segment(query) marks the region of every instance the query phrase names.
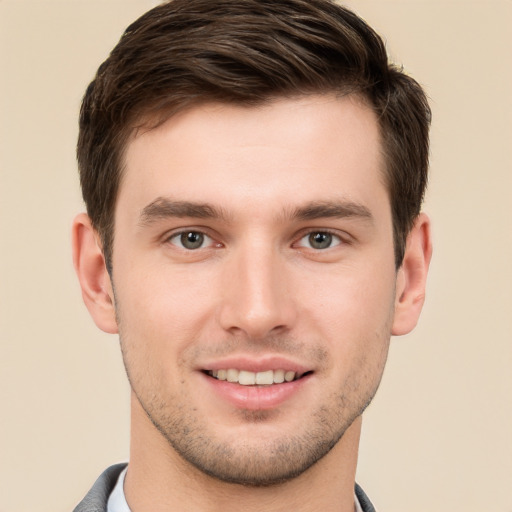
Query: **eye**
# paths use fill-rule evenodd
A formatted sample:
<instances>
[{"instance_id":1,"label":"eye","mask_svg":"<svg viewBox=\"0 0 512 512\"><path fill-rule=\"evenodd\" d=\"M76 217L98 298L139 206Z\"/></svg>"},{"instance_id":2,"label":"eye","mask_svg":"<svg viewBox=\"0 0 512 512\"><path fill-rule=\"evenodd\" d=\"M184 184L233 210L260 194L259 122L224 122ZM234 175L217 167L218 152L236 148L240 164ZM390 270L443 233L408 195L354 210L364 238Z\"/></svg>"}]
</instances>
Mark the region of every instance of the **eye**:
<instances>
[{"instance_id":1,"label":"eye","mask_svg":"<svg viewBox=\"0 0 512 512\"><path fill-rule=\"evenodd\" d=\"M183 249L190 250L194 250L199 249L212 244L213 240L205 234L199 231L184 231L173 235L168 239L170 243L179 247Z\"/></svg>"},{"instance_id":2,"label":"eye","mask_svg":"<svg viewBox=\"0 0 512 512\"><path fill-rule=\"evenodd\" d=\"M307 234L300 239L298 245L302 247L310 248L316 250L324 250L341 244L341 240L340 237L329 232L325 231L315 231Z\"/></svg>"}]
</instances>

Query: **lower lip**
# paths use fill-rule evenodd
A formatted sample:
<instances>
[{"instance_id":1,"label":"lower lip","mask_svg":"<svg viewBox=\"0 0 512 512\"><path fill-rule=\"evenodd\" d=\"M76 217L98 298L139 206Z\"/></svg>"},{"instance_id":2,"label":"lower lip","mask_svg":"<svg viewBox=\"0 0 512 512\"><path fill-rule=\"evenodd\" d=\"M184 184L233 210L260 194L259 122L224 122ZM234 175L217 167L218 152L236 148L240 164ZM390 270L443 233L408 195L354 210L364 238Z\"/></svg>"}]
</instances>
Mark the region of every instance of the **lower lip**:
<instances>
[{"instance_id":1,"label":"lower lip","mask_svg":"<svg viewBox=\"0 0 512 512\"><path fill-rule=\"evenodd\" d=\"M311 378L311 374L294 381L266 386L246 386L216 379L205 374L202 375L217 395L237 408L248 410L266 410L276 408L292 398L304 385Z\"/></svg>"}]
</instances>

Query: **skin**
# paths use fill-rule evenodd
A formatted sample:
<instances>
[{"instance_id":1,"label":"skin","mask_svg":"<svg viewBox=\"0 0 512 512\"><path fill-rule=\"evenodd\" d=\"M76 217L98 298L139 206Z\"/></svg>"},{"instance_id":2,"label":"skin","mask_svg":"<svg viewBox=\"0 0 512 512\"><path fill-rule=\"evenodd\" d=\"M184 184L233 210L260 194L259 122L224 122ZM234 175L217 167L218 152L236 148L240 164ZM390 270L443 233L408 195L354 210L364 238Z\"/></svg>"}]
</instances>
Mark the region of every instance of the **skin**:
<instances>
[{"instance_id":1,"label":"skin","mask_svg":"<svg viewBox=\"0 0 512 512\"><path fill-rule=\"evenodd\" d=\"M431 253L429 221L422 213L409 234L403 266L395 270L390 202L384 180L379 132L374 113L358 98L323 96L278 100L260 108L207 104L181 113L155 129L134 134L125 152L125 170L116 205L112 277L106 271L98 236L84 213L74 223L74 258L85 302L98 326L108 332L119 332L124 361L132 388L132 422L130 466L124 487L131 510L220 510L243 498L244 510L353 510L353 488L362 413L377 390L386 360L391 335L407 334L415 325L423 303L426 275ZM269 407L249 399L246 406L226 397L205 370L254 364L272 366L275 359L308 372L291 396ZM193 233L200 246L192 249L184 246L182 233ZM326 244L317 246L315 236Z\"/></svg>"}]
</instances>

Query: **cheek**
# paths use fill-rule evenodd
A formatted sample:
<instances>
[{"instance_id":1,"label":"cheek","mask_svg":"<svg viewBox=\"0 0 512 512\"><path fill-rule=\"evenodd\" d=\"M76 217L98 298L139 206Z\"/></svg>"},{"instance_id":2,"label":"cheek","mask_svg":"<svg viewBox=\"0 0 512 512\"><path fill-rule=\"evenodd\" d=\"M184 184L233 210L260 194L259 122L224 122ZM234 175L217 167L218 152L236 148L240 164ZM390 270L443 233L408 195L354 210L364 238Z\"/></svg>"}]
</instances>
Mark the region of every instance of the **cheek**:
<instances>
[{"instance_id":1,"label":"cheek","mask_svg":"<svg viewBox=\"0 0 512 512\"><path fill-rule=\"evenodd\" d=\"M394 271L388 273L387 277L366 271L356 272L356 268L337 275L332 275L322 283L317 281L315 285L321 285L322 293L318 293L318 286L304 288L299 299L304 304L309 304L308 309L303 312L302 319L311 323L305 327L326 344L333 357L333 364L341 364L346 368L372 368L367 371L375 374L384 363L387 355L394 309ZM309 295L309 302L304 299L304 295Z\"/></svg>"},{"instance_id":2,"label":"cheek","mask_svg":"<svg viewBox=\"0 0 512 512\"><path fill-rule=\"evenodd\" d=\"M136 351L156 360L158 364L171 364L166 355L179 352L199 338L201 329L212 316L213 305L211 296L212 289L207 280L191 274L191 270L170 273L166 267L154 268L145 273L135 270L123 275L133 275L132 279L124 279L115 287L116 297L116 307L121 334L131 351Z\"/></svg>"},{"instance_id":3,"label":"cheek","mask_svg":"<svg viewBox=\"0 0 512 512\"><path fill-rule=\"evenodd\" d=\"M387 276L366 270L358 270L354 268L350 268L338 273L333 273L322 276L317 275L314 279L303 281L304 286L296 292L299 301L309 309L309 313L314 316L327 328L331 326L343 330L343 326L368 332L373 326L376 332L381 332L383 327L389 323L389 317L392 312L394 303L395 277L394 272L388 272Z\"/></svg>"}]
</instances>

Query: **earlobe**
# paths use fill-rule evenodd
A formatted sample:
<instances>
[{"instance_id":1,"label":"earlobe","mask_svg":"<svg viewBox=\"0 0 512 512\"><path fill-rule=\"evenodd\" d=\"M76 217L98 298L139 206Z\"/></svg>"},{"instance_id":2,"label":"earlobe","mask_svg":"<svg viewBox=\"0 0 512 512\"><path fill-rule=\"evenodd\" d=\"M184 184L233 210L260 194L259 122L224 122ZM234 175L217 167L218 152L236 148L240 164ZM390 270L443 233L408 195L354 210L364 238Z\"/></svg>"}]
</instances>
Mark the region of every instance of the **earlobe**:
<instances>
[{"instance_id":1,"label":"earlobe","mask_svg":"<svg viewBox=\"0 0 512 512\"><path fill-rule=\"evenodd\" d=\"M72 230L73 263L81 286L83 300L97 326L102 330L108 333L118 333L114 304L113 292L110 277L107 271L97 232L92 226L90 218L83 212L74 219Z\"/></svg>"},{"instance_id":2,"label":"earlobe","mask_svg":"<svg viewBox=\"0 0 512 512\"><path fill-rule=\"evenodd\" d=\"M432 253L432 247L430 227L430 220L423 212L417 218L413 227L408 235L404 258L397 276L395 307L395 313L391 333L395 335L401 335L409 333L417 324L424 302L427 275Z\"/></svg>"}]
</instances>

